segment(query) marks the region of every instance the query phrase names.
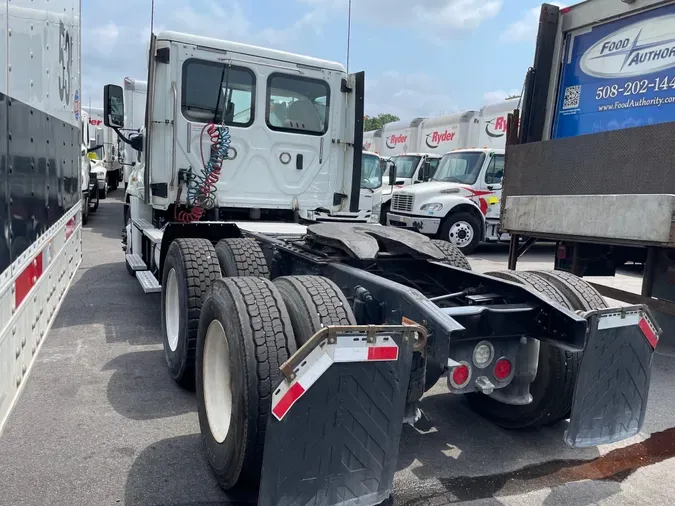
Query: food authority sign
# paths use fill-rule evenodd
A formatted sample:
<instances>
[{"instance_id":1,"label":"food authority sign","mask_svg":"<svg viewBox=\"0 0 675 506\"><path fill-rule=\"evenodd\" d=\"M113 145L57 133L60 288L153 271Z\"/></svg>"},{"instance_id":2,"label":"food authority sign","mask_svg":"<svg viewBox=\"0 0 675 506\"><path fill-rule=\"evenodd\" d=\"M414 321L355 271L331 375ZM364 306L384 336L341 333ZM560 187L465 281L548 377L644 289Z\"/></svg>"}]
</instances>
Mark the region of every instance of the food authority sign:
<instances>
[{"instance_id":1,"label":"food authority sign","mask_svg":"<svg viewBox=\"0 0 675 506\"><path fill-rule=\"evenodd\" d=\"M561 138L671 121L675 121L675 5L671 5L602 25L589 30L571 33L567 37L552 138Z\"/></svg>"}]
</instances>

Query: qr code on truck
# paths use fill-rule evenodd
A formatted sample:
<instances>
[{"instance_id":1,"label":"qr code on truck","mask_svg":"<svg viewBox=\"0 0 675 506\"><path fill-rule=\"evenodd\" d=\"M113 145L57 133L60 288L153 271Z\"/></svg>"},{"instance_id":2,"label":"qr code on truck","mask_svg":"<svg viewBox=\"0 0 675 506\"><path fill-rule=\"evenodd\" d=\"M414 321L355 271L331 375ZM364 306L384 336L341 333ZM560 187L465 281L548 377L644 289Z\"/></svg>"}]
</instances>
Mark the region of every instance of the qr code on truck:
<instances>
[{"instance_id":1,"label":"qr code on truck","mask_svg":"<svg viewBox=\"0 0 675 506\"><path fill-rule=\"evenodd\" d=\"M581 85L572 86L565 88L564 97L563 109L579 108Z\"/></svg>"}]
</instances>

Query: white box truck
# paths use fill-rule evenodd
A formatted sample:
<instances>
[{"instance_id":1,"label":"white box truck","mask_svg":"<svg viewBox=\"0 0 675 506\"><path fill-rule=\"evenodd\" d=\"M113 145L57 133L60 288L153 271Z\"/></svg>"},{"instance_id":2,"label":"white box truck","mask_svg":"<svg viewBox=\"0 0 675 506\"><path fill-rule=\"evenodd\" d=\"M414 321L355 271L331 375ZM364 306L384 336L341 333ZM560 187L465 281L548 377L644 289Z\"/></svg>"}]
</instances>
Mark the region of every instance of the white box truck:
<instances>
[{"instance_id":1,"label":"white box truck","mask_svg":"<svg viewBox=\"0 0 675 506\"><path fill-rule=\"evenodd\" d=\"M0 432L25 383L81 261L81 226L87 185L82 179L88 155L81 122L80 46L81 36L80 0L54 0L49 2L12 1L0 4L0 193L0 361Z\"/></svg>"},{"instance_id":2,"label":"white box truck","mask_svg":"<svg viewBox=\"0 0 675 506\"><path fill-rule=\"evenodd\" d=\"M642 293L638 295L599 283L594 286L609 298L646 304L654 310L666 336L675 335L675 292L673 285L675 249L675 180L672 175L672 141L675 131L675 2L660 0L620 1L591 0L569 7L542 5L534 64L526 81L520 130L513 128L507 151L502 226L512 234L509 265L514 270L519 256L536 240L556 240L555 275L613 276L626 261L644 262Z\"/></svg>"},{"instance_id":3,"label":"white box truck","mask_svg":"<svg viewBox=\"0 0 675 506\"><path fill-rule=\"evenodd\" d=\"M94 107L83 107L89 116L90 134L101 146L95 151L96 159L105 169L105 178L98 181L99 185L99 196L101 200L107 198L108 191L112 191L116 190L121 180L122 174L122 167L121 160L123 145L115 132L110 128L106 127L103 121L103 109Z\"/></svg>"},{"instance_id":4,"label":"white box truck","mask_svg":"<svg viewBox=\"0 0 675 506\"><path fill-rule=\"evenodd\" d=\"M509 237L502 232L499 224L502 179L504 172L504 153L507 115L518 107L519 99L513 99L484 106L479 113L472 111L434 118L425 119L420 126L421 133L418 137L424 148L446 153L441 161L429 159L431 165L417 169L414 179L394 188L392 201L382 222L393 226L415 229L424 234L450 241L466 254L471 253L480 242L505 240ZM407 163L407 156L397 156L392 159L400 173L399 162ZM421 183L411 188L407 185L414 182Z\"/></svg>"},{"instance_id":5,"label":"white box truck","mask_svg":"<svg viewBox=\"0 0 675 506\"><path fill-rule=\"evenodd\" d=\"M445 374L450 392L466 396L472 408L505 427L526 429L570 418L566 441L577 448L615 441L634 435L640 429L646 405L631 413L608 409L605 396L646 395L650 375L643 375L636 384L602 384L592 381L613 357L602 352L610 340L645 342L637 350L639 360L648 362L653 352L635 319L618 319L616 309L580 312L561 295L566 286L526 272L520 285L507 273L485 275L472 272L466 258L450 243L375 224L334 223L299 224L319 208L357 210L364 176L377 171L378 159L362 152L364 73L348 74L340 64L247 45L164 31L150 40L147 118L143 137L129 141L143 153L139 181L143 191L132 197L126 262L146 292L160 291L164 355L173 380L196 388L199 422L208 462L220 486L229 491L247 483L259 484L259 506L286 504L373 505L386 501L391 493L403 420L414 423L422 417L417 401ZM118 130L124 127L124 94L121 86L107 85L104 92L105 122ZM536 364L563 363L571 352L578 358L566 373ZM626 309L652 329L649 311L637 305Z\"/></svg>"},{"instance_id":6,"label":"white box truck","mask_svg":"<svg viewBox=\"0 0 675 506\"><path fill-rule=\"evenodd\" d=\"M363 149L367 151L373 152L379 155L382 150L382 129L378 129L372 131L364 132L364 136Z\"/></svg>"}]
</instances>

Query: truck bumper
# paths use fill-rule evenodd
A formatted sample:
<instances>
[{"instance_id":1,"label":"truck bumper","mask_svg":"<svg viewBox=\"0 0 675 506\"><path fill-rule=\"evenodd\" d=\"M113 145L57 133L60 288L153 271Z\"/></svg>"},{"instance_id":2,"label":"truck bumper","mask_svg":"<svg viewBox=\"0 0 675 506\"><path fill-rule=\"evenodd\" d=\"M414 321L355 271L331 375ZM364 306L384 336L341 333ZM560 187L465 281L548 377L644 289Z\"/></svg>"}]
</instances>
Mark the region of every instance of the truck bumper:
<instances>
[{"instance_id":1,"label":"truck bumper","mask_svg":"<svg viewBox=\"0 0 675 506\"><path fill-rule=\"evenodd\" d=\"M397 214L388 211L387 216L387 224L394 227L415 229L426 235L436 235L440 227L441 219L424 216L413 216Z\"/></svg>"},{"instance_id":2,"label":"truck bumper","mask_svg":"<svg viewBox=\"0 0 675 506\"><path fill-rule=\"evenodd\" d=\"M485 241L508 241L510 236L506 233L501 230L500 221L498 218L486 218L486 224Z\"/></svg>"}]
</instances>

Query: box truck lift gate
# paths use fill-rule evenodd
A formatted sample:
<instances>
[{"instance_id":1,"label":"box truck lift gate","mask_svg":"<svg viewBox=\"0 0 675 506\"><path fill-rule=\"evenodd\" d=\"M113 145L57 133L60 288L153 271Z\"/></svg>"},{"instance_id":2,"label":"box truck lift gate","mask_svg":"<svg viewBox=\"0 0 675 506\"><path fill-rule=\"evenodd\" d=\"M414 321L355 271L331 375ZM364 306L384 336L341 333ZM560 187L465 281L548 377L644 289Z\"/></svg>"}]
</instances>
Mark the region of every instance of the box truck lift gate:
<instances>
[{"instance_id":1,"label":"box truck lift gate","mask_svg":"<svg viewBox=\"0 0 675 506\"><path fill-rule=\"evenodd\" d=\"M200 424L210 466L225 490L253 481L259 488L259 505L330 504L379 504L391 494L402 424L420 418L417 401L447 370L450 391L471 396L479 409L483 398L513 411L532 401L526 363L533 342L579 355L580 361L570 403L555 415L559 419L571 416L565 439L570 446L583 447L616 441L637 434L643 422L649 386L651 357L660 332L645 306L577 311L545 279L523 272L520 280L498 272L494 276L475 273L446 243L432 241L413 232L370 225L312 224L304 235L274 237L237 228L233 223L203 222L196 224L166 224L161 241L181 242L195 252L224 242L239 247L238 260L264 256L269 272L261 277L226 277L214 280L202 302L195 359ZM472 354L480 343L488 343L494 359L483 370L476 367ZM258 416L242 416L243 405L231 402L247 387ZM481 413L503 425L519 426L516 418L506 424L500 413L484 408ZM161 270L170 268L176 243L163 249ZM235 374L221 364L240 364L242 374ZM269 366L264 371L250 360L252 354ZM546 391L546 400L562 396L560 391ZM217 386L230 374L230 390ZM273 380L268 394L261 377ZM249 425L246 433L237 423ZM546 417L528 423L534 426Z\"/></svg>"}]
</instances>

